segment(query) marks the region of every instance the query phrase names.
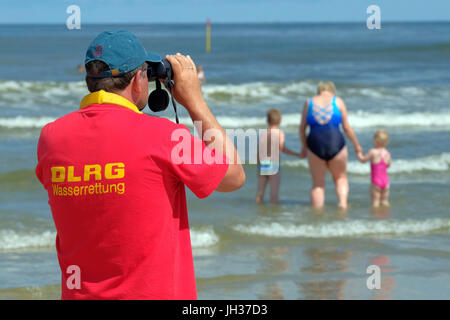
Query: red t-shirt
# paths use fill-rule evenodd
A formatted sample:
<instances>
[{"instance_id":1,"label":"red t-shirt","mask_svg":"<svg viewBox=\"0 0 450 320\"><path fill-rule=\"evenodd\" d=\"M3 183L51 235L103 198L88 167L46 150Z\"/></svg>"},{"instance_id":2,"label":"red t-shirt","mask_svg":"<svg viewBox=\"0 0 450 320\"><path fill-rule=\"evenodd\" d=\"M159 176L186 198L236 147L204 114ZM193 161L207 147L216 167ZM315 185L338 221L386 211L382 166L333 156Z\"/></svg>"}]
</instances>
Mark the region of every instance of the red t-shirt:
<instances>
[{"instance_id":1,"label":"red t-shirt","mask_svg":"<svg viewBox=\"0 0 450 320\"><path fill-rule=\"evenodd\" d=\"M88 95L82 102L82 108L46 125L42 130L38 146L37 176L48 192L50 206L57 231L56 246L62 274L62 299L197 299L184 184L200 198L206 197L214 191L226 173L228 165L225 157L209 148L199 139L191 135L185 126L176 124L166 119L153 117L140 113L132 103L117 95L101 91ZM194 161L194 155L199 152L221 159L220 163ZM174 154L192 158L191 164L172 159ZM174 131L185 140L172 141ZM180 142L192 147L180 152Z\"/></svg>"}]
</instances>

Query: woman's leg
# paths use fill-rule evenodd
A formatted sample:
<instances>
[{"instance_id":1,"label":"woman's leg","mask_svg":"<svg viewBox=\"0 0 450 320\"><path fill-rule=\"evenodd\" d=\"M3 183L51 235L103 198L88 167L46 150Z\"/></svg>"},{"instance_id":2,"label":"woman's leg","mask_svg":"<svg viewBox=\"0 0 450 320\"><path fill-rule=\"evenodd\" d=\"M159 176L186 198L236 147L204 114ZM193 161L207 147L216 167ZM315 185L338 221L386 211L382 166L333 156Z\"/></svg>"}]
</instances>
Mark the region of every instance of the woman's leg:
<instances>
[{"instance_id":1,"label":"woman's leg","mask_svg":"<svg viewBox=\"0 0 450 320\"><path fill-rule=\"evenodd\" d=\"M328 167L332 175L335 184L336 192L338 200L338 204L341 209L347 209L347 203L349 188L347 176L347 172L346 168L348 159L348 154L347 147L344 147L335 157L328 162Z\"/></svg>"},{"instance_id":2,"label":"woman's leg","mask_svg":"<svg viewBox=\"0 0 450 320\"><path fill-rule=\"evenodd\" d=\"M275 204L278 203L278 197L280 185L281 177L280 171L279 171L274 175L269 176L270 191L271 203Z\"/></svg>"},{"instance_id":3,"label":"woman's leg","mask_svg":"<svg viewBox=\"0 0 450 320\"><path fill-rule=\"evenodd\" d=\"M313 186L311 192L311 205L315 208L322 208L324 204L325 197L324 192L325 194L325 178L327 170L327 165L326 161L321 159L308 149L308 161L311 174L313 182Z\"/></svg>"},{"instance_id":4,"label":"woman's leg","mask_svg":"<svg viewBox=\"0 0 450 320\"><path fill-rule=\"evenodd\" d=\"M269 176L261 175L258 174L258 188L255 201L258 204L263 202L264 195L265 191L268 181Z\"/></svg>"}]
</instances>

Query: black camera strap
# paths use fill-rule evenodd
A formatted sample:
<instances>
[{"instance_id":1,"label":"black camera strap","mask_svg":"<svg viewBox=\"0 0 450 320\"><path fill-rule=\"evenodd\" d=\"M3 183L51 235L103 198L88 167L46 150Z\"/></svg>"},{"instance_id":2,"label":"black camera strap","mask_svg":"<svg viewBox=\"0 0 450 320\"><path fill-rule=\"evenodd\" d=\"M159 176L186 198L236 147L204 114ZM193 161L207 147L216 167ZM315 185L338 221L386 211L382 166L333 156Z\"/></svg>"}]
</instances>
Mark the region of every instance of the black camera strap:
<instances>
[{"instance_id":1,"label":"black camera strap","mask_svg":"<svg viewBox=\"0 0 450 320\"><path fill-rule=\"evenodd\" d=\"M174 109L176 121L177 124L179 124L179 119L177 113L176 104L174 99L171 93L171 98L173 107Z\"/></svg>"},{"instance_id":2,"label":"black camera strap","mask_svg":"<svg viewBox=\"0 0 450 320\"><path fill-rule=\"evenodd\" d=\"M173 84L173 80L168 79L168 80L165 81L165 85L169 92L171 97L172 104L174 109L176 121L177 124L179 124L179 120L178 116L177 111L175 100L173 97L172 92Z\"/></svg>"}]
</instances>

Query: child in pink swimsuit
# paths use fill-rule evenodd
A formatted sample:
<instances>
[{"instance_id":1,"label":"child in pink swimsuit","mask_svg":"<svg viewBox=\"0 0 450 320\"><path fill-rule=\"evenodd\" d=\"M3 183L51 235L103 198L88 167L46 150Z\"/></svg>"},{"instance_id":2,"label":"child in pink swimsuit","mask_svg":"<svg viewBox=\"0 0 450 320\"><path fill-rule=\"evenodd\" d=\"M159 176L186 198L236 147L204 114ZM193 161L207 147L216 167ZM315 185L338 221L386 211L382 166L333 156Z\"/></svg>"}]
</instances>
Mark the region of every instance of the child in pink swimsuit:
<instances>
[{"instance_id":1,"label":"child in pink swimsuit","mask_svg":"<svg viewBox=\"0 0 450 320\"><path fill-rule=\"evenodd\" d=\"M364 163L370 160L371 162L371 191L372 207L379 207L380 205L389 206L388 197L389 199L390 184L389 177L387 173L387 169L390 165L391 161L391 157L389 152L386 148L389 141L389 133L384 130L378 130L374 136L374 148L369 150L367 154L363 156L362 152L357 154L359 160Z\"/></svg>"}]
</instances>

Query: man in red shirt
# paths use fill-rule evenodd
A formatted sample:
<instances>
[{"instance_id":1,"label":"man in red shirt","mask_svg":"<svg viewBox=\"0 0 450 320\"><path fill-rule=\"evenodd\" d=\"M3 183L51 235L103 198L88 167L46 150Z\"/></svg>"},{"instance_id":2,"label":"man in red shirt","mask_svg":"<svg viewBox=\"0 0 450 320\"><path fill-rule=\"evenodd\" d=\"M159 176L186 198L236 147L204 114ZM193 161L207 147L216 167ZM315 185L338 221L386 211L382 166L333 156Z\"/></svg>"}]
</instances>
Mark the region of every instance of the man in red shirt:
<instances>
[{"instance_id":1,"label":"man in red shirt","mask_svg":"<svg viewBox=\"0 0 450 320\"><path fill-rule=\"evenodd\" d=\"M89 46L86 56L86 80L90 93L81 102L80 109L46 125L42 130L38 146L37 176L48 192L50 206L57 231L56 246L62 274L62 299L197 299L185 193L185 185L200 198L206 197L214 191L230 192L239 189L245 181L245 175L234 146L211 112L202 96L195 65L190 57L179 54L166 56L172 66L174 77L173 97L187 109L193 121L200 121L202 125L200 137L208 130L214 131L214 147L207 147L210 142L192 136L185 126L176 124L166 119L149 116L140 111L146 106L148 94L147 64L161 61L160 56L146 51L135 36L125 30L101 33Z\"/></svg>"}]
</instances>

